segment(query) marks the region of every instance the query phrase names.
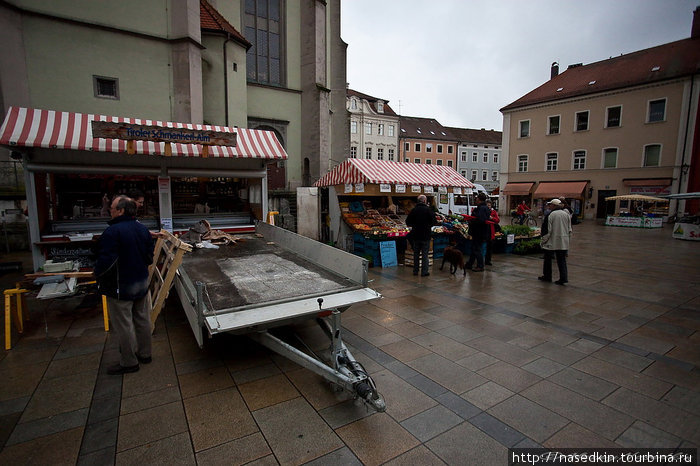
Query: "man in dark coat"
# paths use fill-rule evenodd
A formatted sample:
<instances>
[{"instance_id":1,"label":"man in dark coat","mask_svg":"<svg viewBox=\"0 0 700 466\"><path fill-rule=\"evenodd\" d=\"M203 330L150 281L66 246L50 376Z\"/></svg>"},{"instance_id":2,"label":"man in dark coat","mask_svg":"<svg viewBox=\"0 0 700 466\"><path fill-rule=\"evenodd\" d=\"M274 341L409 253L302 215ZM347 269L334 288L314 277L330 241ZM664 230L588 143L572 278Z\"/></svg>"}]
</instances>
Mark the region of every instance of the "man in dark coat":
<instances>
[{"instance_id":1,"label":"man in dark coat","mask_svg":"<svg viewBox=\"0 0 700 466\"><path fill-rule=\"evenodd\" d=\"M429 276L429 262L428 255L431 237L431 227L436 224L435 215L431 208L427 204L427 199L425 195L419 195L417 199L418 203L411 211L407 217L406 222L407 226L411 227L411 237L414 256L414 260L413 275L418 275L419 269L421 270L421 276ZM419 258L422 257L422 266L419 268Z\"/></svg>"},{"instance_id":2,"label":"man in dark coat","mask_svg":"<svg viewBox=\"0 0 700 466\"><path fill-rule=\"evenodd\" d=\"M477 197L477 206L472 213L472 218L469 222L469 234L471 237L471 253L465 268L471 269L475 272L483 272L484 268L483 245L486 239L490 237L490 228L487 224L490 218L491 211L486 205L487 196L483 193L479 193ZM472 268L475 261L476 261L477 268Z\"/></svg>"},{"instance_id":3,"label":"man in dark coat","mask_svg":"<svg viewBox=\"0 0 700 466\"><path fill-rule=\"evenodd\" d=\"M139 371L139 363L151 363L151 331L150 312L151 304L148 298L148 267L153 262L154 243L149 230L135 219L137 204L127 196L118 196L111 202L109 227L104 231L100 238L98 258L94 270L101 293L107 296L108 310L118 342L121 356L119 365L108 368L108 373L114 375Z\"/></svg>"}]
</instances>

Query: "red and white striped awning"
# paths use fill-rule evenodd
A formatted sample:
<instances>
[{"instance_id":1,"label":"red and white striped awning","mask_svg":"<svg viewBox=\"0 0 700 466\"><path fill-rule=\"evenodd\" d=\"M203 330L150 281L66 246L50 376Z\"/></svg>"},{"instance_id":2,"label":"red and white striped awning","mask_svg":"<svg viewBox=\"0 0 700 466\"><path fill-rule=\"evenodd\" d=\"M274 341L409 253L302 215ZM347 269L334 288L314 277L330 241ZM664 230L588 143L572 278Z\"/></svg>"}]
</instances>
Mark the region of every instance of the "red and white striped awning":
<instances>
[{"instance_id":1,"label":"red and white striped awning","mask_svg":"<svg viewBox=\"0 0 700 466\"><path fill-rule=\"evenodd\" d=\"M329 172L316 182L315 187L362 183L373 184L399 184L431 186L458 187L474 188L474 184L469 181L458 173L451 167L440 165L417 164L413 163L349 158Z\"/></svg>"},{"instance_id":2,"label":"red and white striped awning","mask_svg":"<svg viewBox=\"0 0 700 466\"><path fill-rule=\"evenodd\" d=\"M238 158L287 159L287 154L273 131L268 131L186 123L177 123L135 118L128 118L16 107L10 107L0 130L0 145L24 147L40 147L44 148L127 153L127 140L93 138L91 120L173 128L184 128L194 130L230 132L237 132L237 147L209 146L208 157ZM165 155L165 142L135 141L135 153L145 155ZM194 144L171 143L172 156L201 157L203 145Z\"/></svg>"}]
</instances>

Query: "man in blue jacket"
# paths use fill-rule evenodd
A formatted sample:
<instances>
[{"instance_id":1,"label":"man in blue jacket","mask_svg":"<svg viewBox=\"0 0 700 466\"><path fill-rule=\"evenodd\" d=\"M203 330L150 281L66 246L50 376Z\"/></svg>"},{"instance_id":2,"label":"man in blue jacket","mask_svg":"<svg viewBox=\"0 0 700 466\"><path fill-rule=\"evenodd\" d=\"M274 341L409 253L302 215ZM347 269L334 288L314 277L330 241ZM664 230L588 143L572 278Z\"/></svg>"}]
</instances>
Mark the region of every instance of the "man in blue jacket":
<instances>
[{"instance_id":1,"label":"man in blue jacket","mask_svg":"<svg viewBox=\"0 0 700 466\"><path fill-rule=\"evenodd\" d=\"M108 368L108 374L115 375L139 371L139 363L151 363L151 338L150 303L147 295L148 287L148 268L153 260L154 244L149 230L135 219L137 206L134 200L124 195L115 197L111 204L109 226L100 237L100 249L94 271L101 293L107 296L108 309L114 330L118 339L120 352L120 364Z\"/></svg>"}]
</instances>

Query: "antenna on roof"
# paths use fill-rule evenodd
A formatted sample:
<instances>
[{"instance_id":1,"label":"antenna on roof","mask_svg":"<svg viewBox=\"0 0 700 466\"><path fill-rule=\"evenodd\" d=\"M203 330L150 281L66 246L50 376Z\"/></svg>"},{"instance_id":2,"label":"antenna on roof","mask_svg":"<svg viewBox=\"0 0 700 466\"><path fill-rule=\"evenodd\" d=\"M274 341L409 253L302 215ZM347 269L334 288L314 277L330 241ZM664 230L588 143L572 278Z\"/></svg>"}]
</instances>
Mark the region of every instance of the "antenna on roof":
<instances>
[{"instance_id":1,"label":"antenna on roof","mask_svg":"<svg viewBox=\"0 0 700 466\"><path fill-rule=\"evenodd\" d=\"M399 110L398 114L401 115L401 109L402 103L401 105L401 101L399 98L398 103L398 108Z\"/></svg>"}]
</instances>

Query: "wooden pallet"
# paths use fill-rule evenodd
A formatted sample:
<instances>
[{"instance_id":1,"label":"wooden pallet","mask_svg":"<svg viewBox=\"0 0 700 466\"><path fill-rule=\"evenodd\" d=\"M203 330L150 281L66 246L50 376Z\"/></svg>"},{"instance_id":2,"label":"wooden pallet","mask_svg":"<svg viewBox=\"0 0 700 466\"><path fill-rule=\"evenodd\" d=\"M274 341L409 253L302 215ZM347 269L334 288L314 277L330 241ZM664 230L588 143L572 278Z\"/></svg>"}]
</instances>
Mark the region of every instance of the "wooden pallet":
<instances>
[{"instance_id":1,"label":"wooden pallet","mask_svg":"<svg viewBox=\"0 0 700 466\"><path fill-rule=\"evenodd\" d=\"M192 251L192 246L182 241L174 236L166 230L161 230L158 236L155 247L153 263L149 267L149 289L148 293L151 301L151 320L152 328L154 328L156 319L160 313L171 288L174 282L175 275L185 253Z\"/></svg>"}]
</instances>

